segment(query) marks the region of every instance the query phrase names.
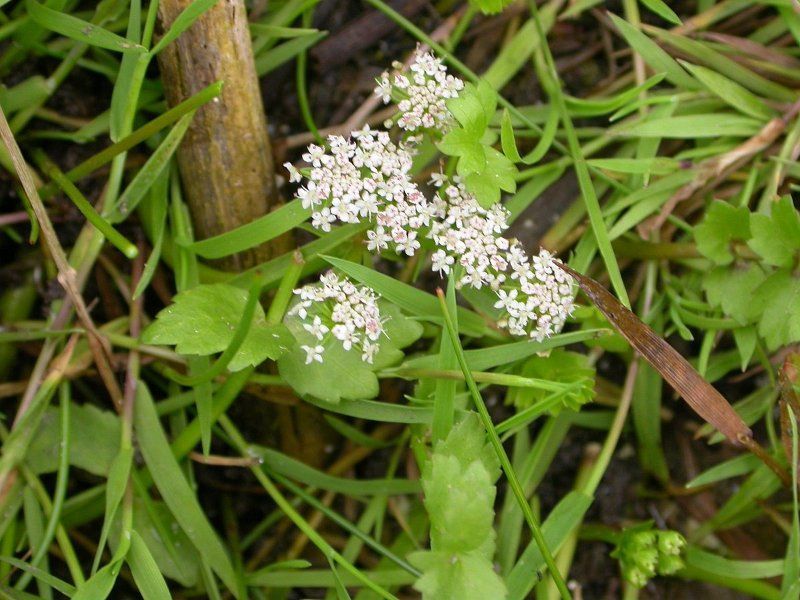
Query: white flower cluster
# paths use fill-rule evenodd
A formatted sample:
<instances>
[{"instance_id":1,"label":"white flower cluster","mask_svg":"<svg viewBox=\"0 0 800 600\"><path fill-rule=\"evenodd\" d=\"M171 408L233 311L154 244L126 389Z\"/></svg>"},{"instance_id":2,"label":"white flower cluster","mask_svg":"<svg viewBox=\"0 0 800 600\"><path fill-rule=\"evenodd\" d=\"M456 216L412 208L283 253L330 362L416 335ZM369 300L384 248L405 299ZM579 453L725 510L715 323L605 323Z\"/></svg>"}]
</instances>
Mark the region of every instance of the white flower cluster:
<instances>
[{"instance_id":1,"label":"white flower cluster","mask_svg":"<svg viewBox=\"0 0 800 600\"><path fill-rule=\"evenodd\" d=\"M360 350L362 361L372 364L380 346L378 341L384 333L383 323L378 306L378 296L370 289L364 286L358 287L346 278L340 278L332 271L321 276L319 285L308 285L293 291L300 299L289 313L298 315L303 322L303 328L316 339L316 344L300 346L306 353L306 365L316 361L322 363L325 345L331 336L339 341L347 352L354 348Z\"/></svg>"},{"instance_id":2,"label":"white flower cluster","mask_svg":"<svg viewBox=\"0 0 800 600\"><path fill-rule=\"evenodd\" d=\"M544 249L531 260L517 239L510 240L502 236L508 227L506 209L497 204L486 211L456 178L446 186L440 177L435 177L431 182L444 191L442 216L431 224L429 236L439 248L432 254L432 269L440 273L449 273L452 265L457 262L463 269L457 284L459 288L465 285L478 289L487 285L499 295L495 307L504 310L504 316L499 323L514 335L530 337L539 341L559 331L573 310L573 299L569 276L554 264L552 255Z\"/></svg>"},{"instance_id":3,"label":"white flower cluster","mask_svg":"<svg viewBox=\"0 0 800 600\"><path fill-rule=\"evenodd\" d=\"M334 222L351 223L367 221L374 226L367 233L367 248L372 251L390 250L413 257L425 237L436 247L431 257L433 271L449 275L458 264L458 287L491 288L499 297L494 307L504 310L499 324L513 334L540 340L560 331L573 308L572 288L569 276L554 264L553 258L545 249L531 259L518 241L502 237L508 226L508 213L500 204L484 210L460 180L435 172L430 182L438 190L429 201L410 176L415 142L393 143L388 132L365 129L352 134L352 139L336 136L328 137L329 151L312 144L302 158L309 164L307 184L297 192L303 206L312 209L312 226L328 232ZM418 52L409 76L396 74L393 85L385 74L379 89L386 99L392 85L406 91L407 99L400 102L400 128L412 131L420 127L439 127L450 118L444 100L457 96L462 83L446 73L444 65L432 55ZM361 344L364 360L371 362L382 329L374 301L363 287L353 299L356 287L348 281L339 282L332 273L323 277L323 287L302 288L298 311L303 320L311 304L335 299L337 303L331 333L348 348ZM321 341L327 332L327 325L316 321L303 325ZM374 306L370 330L365 329L367 314L344 308L354 302L356 307ZM305 347L309 361L320 360L322 347ZM301 181L303 176L289 164L290 180Z\"/></svg>"},{"instance_id":4,"label":"white flower cluster","mask_svg":"<svg viewBox=\"0 0 800 600\"><path fill-rule=\"evenodd\" d=\"M391 101L393 90L402 97L398 104L400 116L397 123L400 128L412 132L422 129L444 129L451 117L446 105L447 100L458 96L458 92L464 87L463 81L447 73L447 69L440 59L429 53L417 50L408 73L395 72L392 76L387 72L382 75L375 90L375 94L387 104ZM402 68L402 64L394 64L396 70Z\"/></svg>"}]
</instances>

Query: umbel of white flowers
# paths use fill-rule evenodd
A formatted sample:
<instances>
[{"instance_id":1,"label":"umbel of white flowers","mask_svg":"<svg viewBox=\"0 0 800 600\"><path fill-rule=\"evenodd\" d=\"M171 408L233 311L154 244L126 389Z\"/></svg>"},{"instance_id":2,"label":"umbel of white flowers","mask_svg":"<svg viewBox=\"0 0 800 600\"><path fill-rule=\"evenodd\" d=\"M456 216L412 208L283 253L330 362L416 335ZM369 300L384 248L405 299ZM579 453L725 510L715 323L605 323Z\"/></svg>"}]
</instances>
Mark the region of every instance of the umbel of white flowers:
<instances>
[{"instance_id":1,"label":"umbel of white flowers","mask_svg":"<svg viewBox=\"0 0 800 600\"><path fill-rule=\"evenodd\" d=\"M530 258L518 241L502 236L508 228L508 211L499 204L485 210L458 178L434 172L429 183L436 192L428 199L411 176L414 151L421 134L440 135L453 120L445 101L457 97L464 83L447 73L442 61L428 53L418 51L408 73L383 74L375 91L386 103L399 96L397 124L402 131L396 143L388 131L365 129L351 133L351 137L328 136L328 150L312 143L302 158L310 166L301 172L286 162L291 181L305 183L296 193L304 208L312 209L312 226L327 232L333 223L368 223L367 248L374 252L389 250L412 257L421 247L421 237L430 240L436 248L431 256L432 269L442 275L451 273L455 264L460 265L457 287L490 288L498 295L495 307L504 311L498 323L514 335L540 340L560 331L573 309L572 279L554 264L552 255L545 250ZM369 349L378 338L368 338L358 332L361 325L319 320L304 324L308 331L338 326L340 335L333 334L348 348L356 344L353 333L359 341L369 339ZM319 285L298 290L302 303L315 302ZM308 361L322 360L323 346L307 347ZM363 351L365 359L374 357L374 352Z\"/></svg>"},{"instance_id":2,"label":"umbel of white flowers","mask_svg":"<svg viewBox=\"0 0 800 600\"><path fill-rule=\"evenodd\" d=\"M346 278L339 279L335 273L329 272L321 276L319 285L308 285L296 290L299 300L293 307L290 312L297 315L304 321L303 327L315 340L314 345L302 345L301 349L306 352L306 365L315 362L323 362L324 345L327 338L331 336L340 342L345 350L360 349L362 361L372 364L379 347L378 341L384 332L383 324L377 304L378 296L370 289L364 286L358 287Z\"/></svg>"}]
</instances>

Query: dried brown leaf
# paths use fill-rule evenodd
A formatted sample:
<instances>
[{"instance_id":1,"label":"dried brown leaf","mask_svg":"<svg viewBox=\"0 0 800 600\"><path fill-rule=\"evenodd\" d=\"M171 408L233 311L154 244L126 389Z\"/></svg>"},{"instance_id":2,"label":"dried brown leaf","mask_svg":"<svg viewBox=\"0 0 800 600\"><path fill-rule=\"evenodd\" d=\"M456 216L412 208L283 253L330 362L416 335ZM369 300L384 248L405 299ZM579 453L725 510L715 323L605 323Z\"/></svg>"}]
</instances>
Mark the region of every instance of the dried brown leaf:
<instances>
[{"instance_id":1,"label":"dried brown leaf","mask_svg":"<svg viewBox=\"0 0 800 600\"><path fill-rule=\"evenodd\" d=\"M734 444L749 446L748 442L752 436L752 432L723 396L698 373L678 352L596 281L580 274L559 262L558 265L573 277L583 291L612 324L629 342L661 375L684 399L697 414L717 429Z\"/></svg>"}]
</instances>

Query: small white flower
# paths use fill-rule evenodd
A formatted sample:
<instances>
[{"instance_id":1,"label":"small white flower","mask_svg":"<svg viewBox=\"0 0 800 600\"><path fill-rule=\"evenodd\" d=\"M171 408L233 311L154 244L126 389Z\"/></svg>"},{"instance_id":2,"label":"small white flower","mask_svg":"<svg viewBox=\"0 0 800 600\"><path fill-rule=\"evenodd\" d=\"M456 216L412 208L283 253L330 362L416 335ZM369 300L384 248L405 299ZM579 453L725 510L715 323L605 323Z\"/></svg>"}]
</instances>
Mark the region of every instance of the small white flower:
<instances>
[{"instance_id":1,"label":"small white flower","mask_svg":"<svg viewBox=\"0 0 800 600\"><path fill-rule=\"evenodd\" d=\"M324 361L322 355L324 351L324 347L320 345L317 345L313 347L305 345L302 345L300 348L306 352L306 357L305 364L310 364L314 361L321 363Z\"/></svg>"},{"instance_id":2,"label":"small white flower","mask_svg":"<svg viewBox=\"0 0 800 600\"><path fill-rule=\"evenodd\" d=\"M302 179L302 175L299 170L294 167L289 161L283 164L289 174L289 181L292 183L299 183Z\"/></svg>"},{"instance_id":3,"label":"small white flower","mask_svg":"<svg viewBox=\"0 0 800 600\"><path fill-rule=\"evenodd\" d=\"M322 323L320 316L315 316L313 322L310 324L303 324L304 329L316 337L320 341L322 341L325 335L329 330L329 329L326 325Z\"/></svg>"}]
</instances>

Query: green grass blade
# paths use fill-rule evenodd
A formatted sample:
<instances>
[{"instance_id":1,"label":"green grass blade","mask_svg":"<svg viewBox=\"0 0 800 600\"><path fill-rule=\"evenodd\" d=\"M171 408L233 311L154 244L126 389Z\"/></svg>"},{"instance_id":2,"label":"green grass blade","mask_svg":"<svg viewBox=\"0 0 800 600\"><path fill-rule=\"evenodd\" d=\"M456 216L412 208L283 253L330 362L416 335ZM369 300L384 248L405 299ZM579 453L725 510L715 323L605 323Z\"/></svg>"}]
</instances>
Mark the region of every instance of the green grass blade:
<instances>
[{"instance_id":1,"label":"green grass blade","mask_svg":"<svg viewBox=\"0 0 800 600\"><path fill-rule=\"evenodd\" d=\"M572 491L555 506L542 526L542 535L547 546L557 551L575 527L582 521L585 514L592 502L592 498L582 492ZM523 600L528 597L529 592L538 581L538 575L545 566L545 561L536 543L531 542L506 578L506 582L508 589L508 600Z\"/></svg>"},{"instance_id":2,"label":"green grass blade","mask_svg":"<svg viewBox=\"0 0 800 600\"><path fill-rule=\"evenodd\" d=\"M135 208L163 171L180 143L194 116L194 110L188 114L184 115L166 136L139 171L119 198L116 207L108 218L113 222L118 222L125 219Z\"/></svg>"},{"instance_id":3,"label":"green grass blade","mask_svg":"<svg viewBox=\"0 0 800 600\"><path fill-rule=\"evenodd\" d=\"M609 13L611 20L634 51L638 53L647 64L657 73L664 73L667 80L681 89L688 90L697 90L700 86L668 53L641 31L616 15Z\"/></svg>"},{"instance_id":4,"label":"green grass blade","mask_svg":"<svg viewBox=\"0 0 800 600\"><path fill-rule=\"evenodd\" d=\"M775 116L776 112L768 107L762 100L743 86L711 69L683 61L680 61L682 65L713 94L737 110L748 116L761 120L769 119Z\"/></svg>"},{"instance_id":5,"label":"green grass blade","mask_svg":"<svg viewBox=\"0 0 800 600\"><path fill-rule=\"evenodd\" d=\"M267 242L291 230L304 222L310 217L311 211L302 207L300 201L296 199L253 221L232 230L204 240L195 241L188 248L201 257L209 259L218 259L240 252Z\"/></svg>"},{"instance_id":6,"label":"green grass blade","mask_svg":"<svg viewBox=\"0 0 800 600\"><path fill-rule=\"evenodd\" d=\"M157 564L142 538L134 528L131 532L131 546L126 558L138 590L143 600L170 600L172 597L165 580L159 569Z\"/></svg>"},{"instance_id":7,"label":"green grass blade","mask_svg":"<svg viewBox=\"0 0 800 600\"><path fill-rule=\"evenodd\" d=\"M186 30L204 13L217 3L220 0L195 0L189 3L183 11L177 16L163 36L149 54L153 56L157 54L176 39L182 33Z\"/></svg>"},{"instance_id":8,"label":"green grass blade","mask_svg":"<svg viewBox=\"0 0 800 600\"><path fill-rule=\"evenodd\" d=\"M256 57L255 61L257 75L262 76L291 60L305 50L313 46L329 34L324 31L320 31L314 33L292 39L271 49Z\"/></svg>"},{"instance_id":9,"label":"green grass blade","mask_svg":"<svg viewBox=\"0 0 800 600\"><path fill-rule=\"evenodd\" d=\"M211 567L231 592L236 596L237 580L230 558L216 533L209 523L181 469L174 457L157 415L150 393L144 381L138 381L134 417L135 429L141 451L155 483L163 499L186 534L201 554L206 557Z\"/></svg>"},{"instance_id":10,"label":"green grass blade","mask_svg":"<svg viewBox=\"0 0 800 600\"><path fill-rule=\"evenodd\" d=\"M114 51L141 53L146 52L145 48L103 28L73 16L50 8L33 0L26 0L25 6L31 18L37 23L45 28L80 42Z\"/></svg>"}]
</instances>

